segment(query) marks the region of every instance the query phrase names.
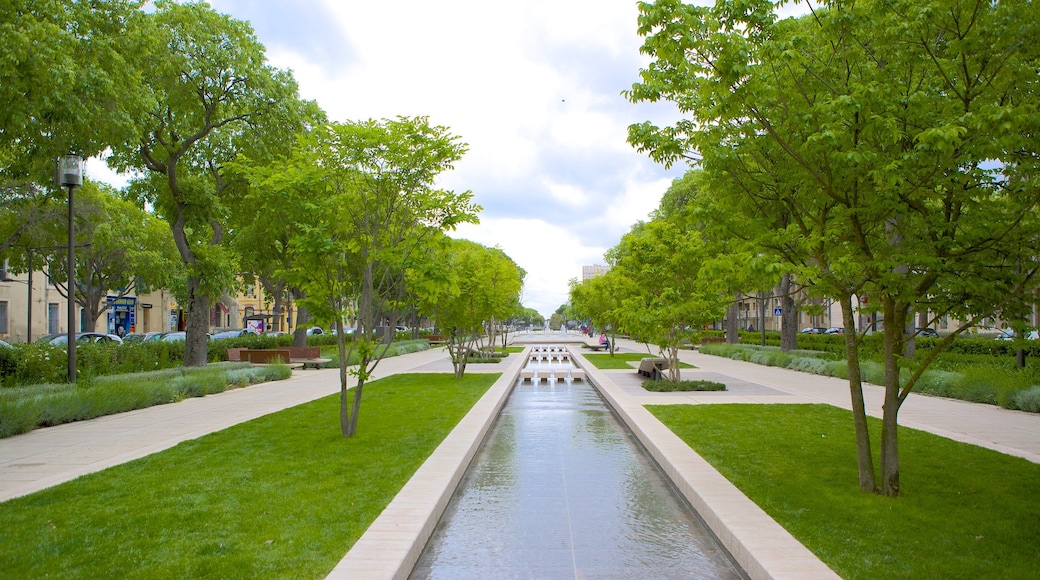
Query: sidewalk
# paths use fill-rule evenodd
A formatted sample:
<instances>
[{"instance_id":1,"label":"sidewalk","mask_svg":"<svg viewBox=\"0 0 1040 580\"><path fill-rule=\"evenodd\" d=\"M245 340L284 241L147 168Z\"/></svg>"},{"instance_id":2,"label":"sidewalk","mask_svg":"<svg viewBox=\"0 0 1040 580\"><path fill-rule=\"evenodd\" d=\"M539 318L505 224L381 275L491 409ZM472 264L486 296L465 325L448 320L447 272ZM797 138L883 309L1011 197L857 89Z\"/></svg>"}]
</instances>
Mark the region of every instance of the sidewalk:
<instances>
[{"instance_id":1,"label":"sidewalk","mask_svg":"<svg viewBox=\"0 0 1040 580\"><path fill-rule=\"evenodd\" d=\"M291 379L260 384L221 393L89 420L40 429L0 441L0 502L24 495L172 447L178 443L338 392L339 388L338 369L294 370ZM377 366L373 379L413 371L447 357L446 351L440 348L385 359ZM350 377L350 385L356 384L356 379Z\"/></svg>"},{"instance_id":2,"label":"sidewalk","mask_svg":"<svg viewBox=\"0 0 1040 580\"><path fill-rule=\"evenodd\" d=\"M725 379L731 391L718 393L647 393L638 387L639 382L611 376L642 404L696 404L744 402L753 403L821 403L851 410L851 397L847 381L840 379L702 354L695 351L681 350L679 359L698 368L682 370L685 377L713 380ZM1026 459L1040 464L1040 414L1009 410L996 406L916 394L911 394L899 410L899 424ZM864 384L864 393L868 415L881 418L884 387ZM618 340L623 352L645 352L645 347L633 341ZM625 375L635 375L626 371L616 371Z\"/></svg>"}]
</instances>

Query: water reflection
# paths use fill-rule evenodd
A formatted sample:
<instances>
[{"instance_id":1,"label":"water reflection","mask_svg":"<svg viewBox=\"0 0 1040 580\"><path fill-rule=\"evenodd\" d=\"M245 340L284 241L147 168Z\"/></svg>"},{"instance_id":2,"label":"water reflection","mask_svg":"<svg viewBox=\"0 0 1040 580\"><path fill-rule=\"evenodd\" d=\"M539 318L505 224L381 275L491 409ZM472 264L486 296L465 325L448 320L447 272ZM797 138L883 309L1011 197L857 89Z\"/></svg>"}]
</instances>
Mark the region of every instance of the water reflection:
<instances>
[{"instance_id":1,"label":"water reflection","mask_svg":"<svg viewBox=\"0 0 1040 580\"><path fill-rule=\"evenodd\" d=\"M521 384L514 391L429 542L411 578L740 578L737 571L651 462L615 418L598 394L586 382Z\"/></svg>"}]
</instances>

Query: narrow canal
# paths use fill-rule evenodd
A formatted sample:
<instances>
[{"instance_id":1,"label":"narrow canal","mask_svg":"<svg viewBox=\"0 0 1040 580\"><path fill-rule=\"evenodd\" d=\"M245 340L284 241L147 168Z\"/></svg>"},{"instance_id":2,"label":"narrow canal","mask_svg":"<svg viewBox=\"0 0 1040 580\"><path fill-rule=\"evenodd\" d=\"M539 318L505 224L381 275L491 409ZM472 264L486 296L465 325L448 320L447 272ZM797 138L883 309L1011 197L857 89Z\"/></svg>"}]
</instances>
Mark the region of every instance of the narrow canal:
<instances>
[{"instance_id":1,"label":"narrow canal","mask_svg":"<svg viewBox=\"0 0 1040 580\"><path fill-rule=\"evenodd\" d=\"M415 579L512 578L739 578L743 577L629 432L620 424L596 390L584 382L528 383L517 385L463 480L411 575ZM532 363L527 366L546 373L550 363Z\"/></svg>"}]
</instances>

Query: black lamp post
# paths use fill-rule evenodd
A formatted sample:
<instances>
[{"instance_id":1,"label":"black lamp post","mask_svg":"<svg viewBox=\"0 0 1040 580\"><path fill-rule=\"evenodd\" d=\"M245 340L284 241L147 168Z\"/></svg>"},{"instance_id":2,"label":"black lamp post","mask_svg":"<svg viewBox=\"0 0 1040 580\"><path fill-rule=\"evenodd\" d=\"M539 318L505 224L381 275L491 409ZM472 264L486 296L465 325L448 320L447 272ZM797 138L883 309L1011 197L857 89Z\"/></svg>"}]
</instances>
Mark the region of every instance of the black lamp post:
<instances>
[{"instance_id":1,"label":"black lamp post","mask_svg":"<svg viewBox=\"0 0 1040 580\"><path fill-rule=\"evenodd\" d=\"M68 188L68 257L67 266L68 270L67 287L68 309L67 313L68 321L67 351L68 355L68 380L71 384L76 382L75 282L75 263L74 250L75 246L74 225L74 188L82 184L82 157L74 154L68 154L58 158L56 162L56 186Z\"/></svg>"}]
</instances>

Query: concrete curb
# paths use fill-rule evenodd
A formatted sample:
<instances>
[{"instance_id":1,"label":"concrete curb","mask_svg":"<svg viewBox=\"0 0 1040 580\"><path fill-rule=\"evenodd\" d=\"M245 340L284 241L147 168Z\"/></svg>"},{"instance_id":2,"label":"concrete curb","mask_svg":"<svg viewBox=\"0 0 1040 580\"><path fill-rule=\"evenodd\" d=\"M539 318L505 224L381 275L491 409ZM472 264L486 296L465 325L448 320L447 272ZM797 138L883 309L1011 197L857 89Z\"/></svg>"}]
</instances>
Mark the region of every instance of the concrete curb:
<instances>
[{"instance_id":1,"label":"concrete curb","mask_svg":"<svg viewBox=\"0 0 1040 580\"><path fill-rule=\"evenodd\" d=\"M581 353L572 350L572 360L584 369L594 385L622 420L627 425L745 573L752 579L787 578L795 579L840 577L673 433L644 408L613 383L609 376L587 361Z\"/></svg>"},{"instance_id":2,"label":"concrete curb","mask_svg":"<svg viewBox=\"0 0 1040 580\"><path fill-rule=\"evenodd\" d=\"M326 578L333 579L360 578L407 578L412 570L472 460L516 384L520 370L526 362L530 348L526 348L504 371L500 377L424 463Z\"/></svg>"}]
</instances>

